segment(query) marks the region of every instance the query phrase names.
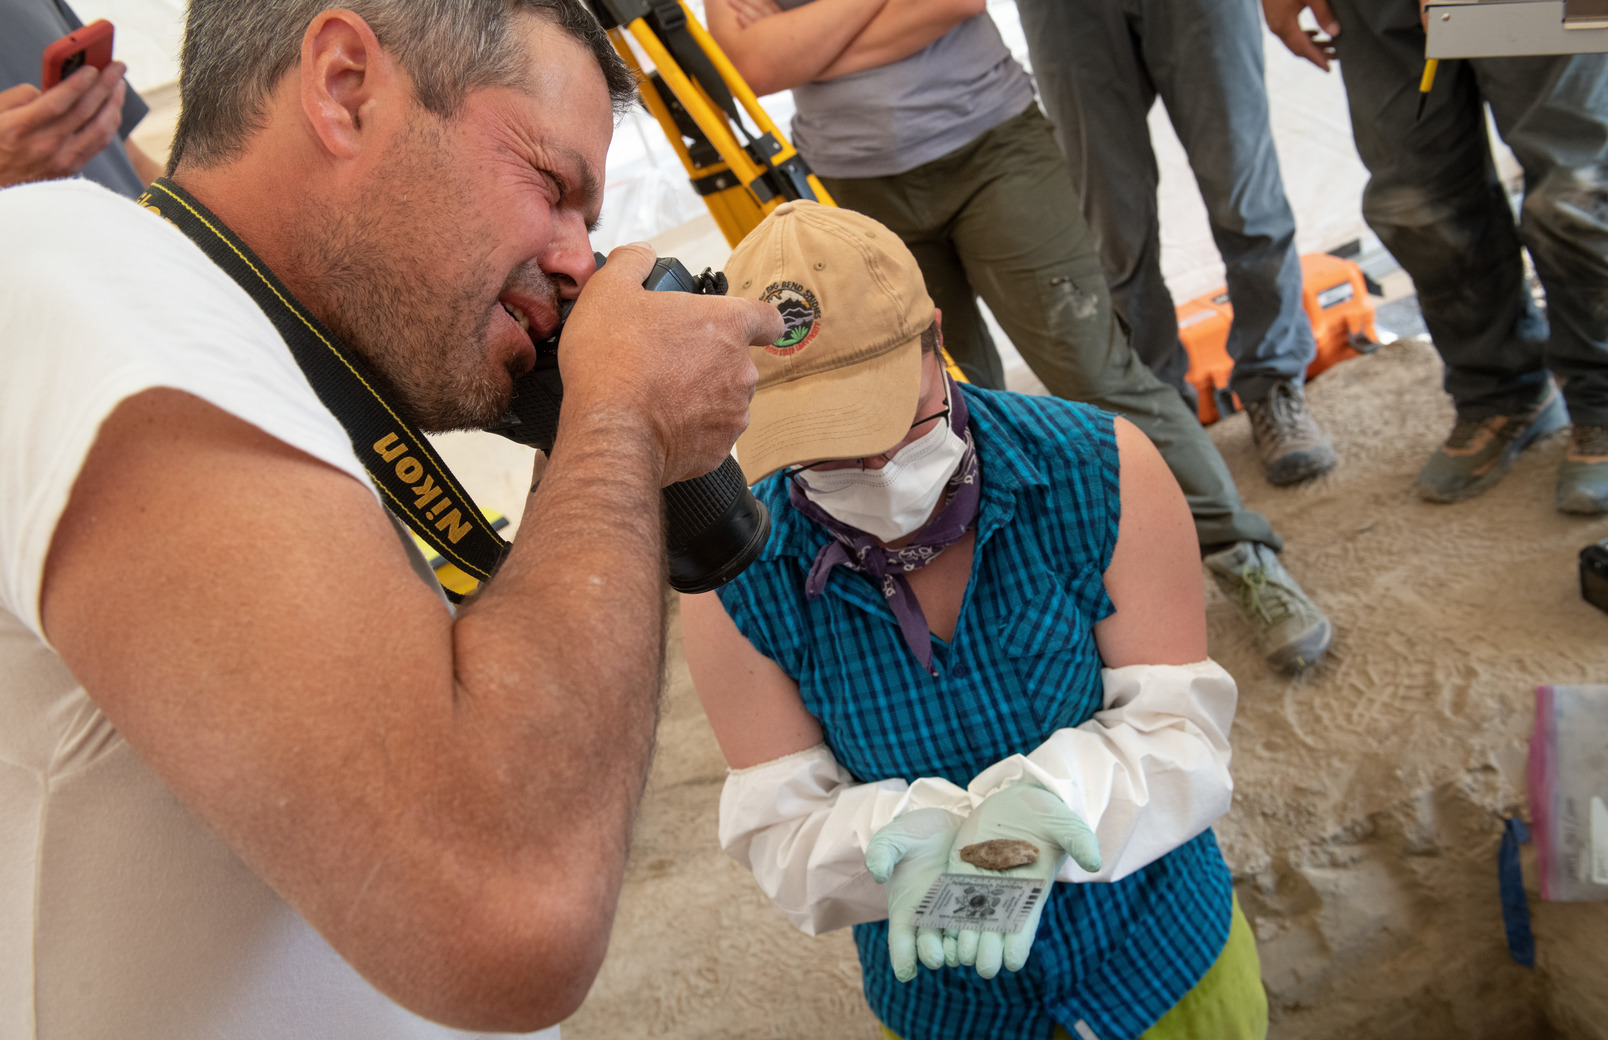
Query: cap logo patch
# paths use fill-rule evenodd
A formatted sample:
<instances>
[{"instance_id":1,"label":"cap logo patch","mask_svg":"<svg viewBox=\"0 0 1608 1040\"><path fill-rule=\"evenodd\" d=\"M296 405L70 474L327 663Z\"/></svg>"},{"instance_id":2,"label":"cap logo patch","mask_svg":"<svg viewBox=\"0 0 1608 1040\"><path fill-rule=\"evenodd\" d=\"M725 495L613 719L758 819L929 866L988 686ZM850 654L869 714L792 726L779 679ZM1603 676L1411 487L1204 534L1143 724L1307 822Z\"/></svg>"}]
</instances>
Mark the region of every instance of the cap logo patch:
<instances>
[{"instance_id":1,"label":"cap logo patch","mask_svg":"<svg viewBox=\"0 0 1608 1040\"><path fill-rule=\"evenodd\" d=\"M815 295L801 284L789 280L769 284L759 301L775 304L783 317L785 330L783 336L764 349L777 356L789 356L802 350L815 338L821 327L821 311Z\"/></svg>"}]
</instances>

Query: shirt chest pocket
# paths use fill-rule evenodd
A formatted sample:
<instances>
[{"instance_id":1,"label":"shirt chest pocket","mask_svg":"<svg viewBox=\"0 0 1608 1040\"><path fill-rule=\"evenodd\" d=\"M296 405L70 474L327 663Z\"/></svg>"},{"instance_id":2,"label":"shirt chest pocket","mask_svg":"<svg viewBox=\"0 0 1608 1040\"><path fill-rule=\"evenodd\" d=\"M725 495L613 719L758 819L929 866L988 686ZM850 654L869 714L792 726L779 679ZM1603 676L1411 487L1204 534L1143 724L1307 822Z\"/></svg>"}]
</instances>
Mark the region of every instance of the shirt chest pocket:
<instances>
[{"instance_id":1,"label":"shirt chest pocket","mask_svg":"<svg viewBox=\"0 0 1608 1040\"><path fill-rule=\"evenodd\" d=\"M1089 617L1062 585L1049 576L1027 590L1014 602L999 625L999 644L1037 723L1051 730L1080 723L1100 707L1099 682L1100 663Z\"/></svg>"}]
</instances>

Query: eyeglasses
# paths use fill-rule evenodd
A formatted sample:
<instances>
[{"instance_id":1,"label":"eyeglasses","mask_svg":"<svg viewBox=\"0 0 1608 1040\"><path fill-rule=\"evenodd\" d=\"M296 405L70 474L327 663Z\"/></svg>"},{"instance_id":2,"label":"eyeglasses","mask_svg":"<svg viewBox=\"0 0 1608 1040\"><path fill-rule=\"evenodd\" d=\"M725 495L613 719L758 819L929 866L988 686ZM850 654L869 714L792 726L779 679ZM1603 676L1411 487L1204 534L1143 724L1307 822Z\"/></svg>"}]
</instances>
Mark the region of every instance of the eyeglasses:
<instances>
[{"instance_id":1,"label":"eyeglasses","mask_svg":"<svg viewBox=\"0 0 1608 1040\"><path fill-rule=\"evenodd\" d=\"M816 463L788 466L781 471L785 479L792 479L805 471L813 471L828 467L835 469L847 468L852 465L862 470L866 468L866 459L880 457L891 461L890 454L895 448L875 455L851 460L825 460ZM933 414L916 420L909 428L910 433L933 421L947 418L951 413L951 407L947 403L944 408ZM906 440L910 437L907 431Z\"/></svg>"}]
</instances>

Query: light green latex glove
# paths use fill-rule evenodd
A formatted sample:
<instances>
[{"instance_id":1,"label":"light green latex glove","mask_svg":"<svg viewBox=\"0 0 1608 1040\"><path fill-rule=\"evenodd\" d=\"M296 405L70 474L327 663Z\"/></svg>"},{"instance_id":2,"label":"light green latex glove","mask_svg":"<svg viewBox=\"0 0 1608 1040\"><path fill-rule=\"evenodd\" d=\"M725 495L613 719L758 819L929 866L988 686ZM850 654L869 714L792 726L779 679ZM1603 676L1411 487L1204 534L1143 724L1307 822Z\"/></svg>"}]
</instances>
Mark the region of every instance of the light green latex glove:
<instances>
[{"instance_id":1,"label":"light green latex glove","mask_svg":"<svg viewBox=\"0 0 1608 1040\"><path fill-rule=\"evenodd\" d=\"M887 888L889 911L889 956L896 978L906 983L916 976L918 950L922 963L933 969L945 964L942 930L930 928L917 929L914 923L915 909L945 869L953 841L963 817L939 808L925 808L903 814L880 829L867 846L866 865L875 880Z\"/></svg>"},{"instance_id":2,"label":"light green latex glove","mask_svg":"<svg viewBox=\"0 0 1608 1040\"><path fill-rule=\"evenodd\" d=\"M1044 906L1048 903L1048 889L1068 854L1086 871L1098 871L1101 861L1097 840L1091 828L1057 796L1034 783L1024 781L1009 785L985 799L959 826L945 869L947 873L1037 878L1046 882L1045 896L1038 901L1021 930L1012 934L974 930L946 931L943 942L948 965L974 965L978 974L987 980L995 977L1002 965L1013 972L1021 969L1028 959ZM1027 840L1039 848L1040 855L1034 863L1004 871L985 870L960 859L960 850L970 844L995 839Z\"/></svg>"}]
</instances>

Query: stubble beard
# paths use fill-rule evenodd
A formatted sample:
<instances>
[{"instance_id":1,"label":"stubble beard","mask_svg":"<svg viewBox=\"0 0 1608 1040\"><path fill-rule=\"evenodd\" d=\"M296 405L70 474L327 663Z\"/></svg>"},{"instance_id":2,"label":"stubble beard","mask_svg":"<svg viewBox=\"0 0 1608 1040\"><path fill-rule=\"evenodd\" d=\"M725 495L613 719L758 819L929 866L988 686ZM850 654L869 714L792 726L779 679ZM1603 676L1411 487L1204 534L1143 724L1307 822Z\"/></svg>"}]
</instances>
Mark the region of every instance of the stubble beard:
<instances>
[{"instance_id":1,"label":"stubble beard","mask_svg":"<svg viewBox=\"0 0 1608 1040\"><path fill-rule=\"evenodd\" d=\"M490 333L497 305L486 303L493 290L473 277L487 268L489 248L454 234L457 229L427 226L438 214L475 212L462 186L455 181L440 135L427 122L436 118L424 113L398 144L363 209L329 210L316 215L302 251L301 270L318 272L316 296L319 315L368 365L389 402L426 433L485 428L508 412L511 394L505 375L488 363Z\"/></svg>"}]
</instances>

